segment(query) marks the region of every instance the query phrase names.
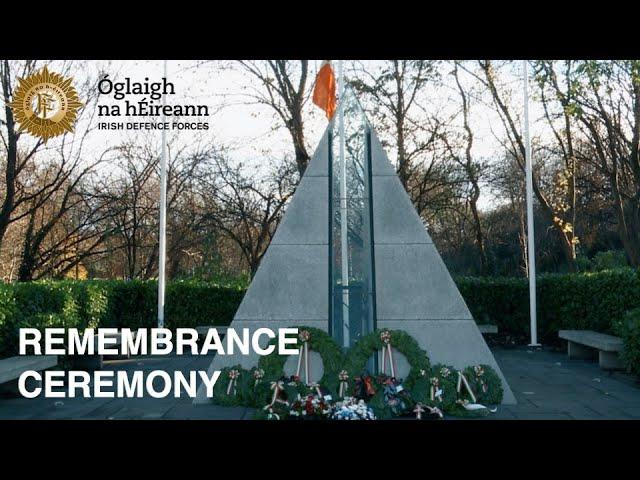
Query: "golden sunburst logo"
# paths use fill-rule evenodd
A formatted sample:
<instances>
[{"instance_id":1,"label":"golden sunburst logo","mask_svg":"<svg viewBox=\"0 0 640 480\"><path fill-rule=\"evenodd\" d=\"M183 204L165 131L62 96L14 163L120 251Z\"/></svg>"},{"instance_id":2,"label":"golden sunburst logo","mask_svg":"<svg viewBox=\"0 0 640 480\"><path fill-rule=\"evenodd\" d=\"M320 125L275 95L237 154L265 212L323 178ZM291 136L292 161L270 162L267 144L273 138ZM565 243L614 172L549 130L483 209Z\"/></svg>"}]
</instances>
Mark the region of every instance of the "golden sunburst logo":
<instances>
[{"instance_id":1,"label":"golden sunburst logo","mask_svg":"<svg viewBox=\"0 0 640 480\"><path fill-rule=\"evenodd\" d=\"M46 66L38 72L30 75L25 78L19 78L19 84L14 93L13 100L10 104L16 120L20 125L19 131L26 131L32 135L42 138L45 142L50 138L60 135L66 132L72 133L78 109L83 106L72 83L73 78L65 78L61 75L53 72L49 72Z\"/></svg>"}]
</instances>

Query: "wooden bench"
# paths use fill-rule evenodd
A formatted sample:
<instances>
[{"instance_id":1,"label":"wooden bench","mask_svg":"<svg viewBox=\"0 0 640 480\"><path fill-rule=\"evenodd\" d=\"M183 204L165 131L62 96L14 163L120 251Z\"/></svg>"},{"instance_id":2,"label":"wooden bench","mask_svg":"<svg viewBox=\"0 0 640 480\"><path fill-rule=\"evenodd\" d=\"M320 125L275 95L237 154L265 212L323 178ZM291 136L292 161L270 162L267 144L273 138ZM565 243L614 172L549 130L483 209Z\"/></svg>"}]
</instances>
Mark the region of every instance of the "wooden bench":
<instances>
[{"instance_id":1,"label":"wooden bench","mask_svg":"<svg viewBox=\"0 0 640 480\"><path fill-rule=\"evenodd\" d=\"M618 354L623 349L623 342L621 338L614 336L587 330L560 330L558 334L559 338L564 339L568 341L568 354L569 358L584 359L593 359L598 355L599 364L601 368L609 370L615 370L624 369L624 366L620 360Z\"/></svg>"},{"instance_id":2,"label":"wooden bench","mask_svg":"<svg viewBox=\"0 0 640 480\"><path fill-rule=\"evenodd\" d=\"M493 324L477 324L478 328L481 334L497 334L498 332L498 326Z\"/></svg>"},{"instance_id":3,"label":"wooden bench","mask_svg":"<svg viewBox=\"0 0 640 480\"><path fill-rule=\"evenodd\" d=\"M42 371L57 366L59 358L55 355L35 355L33 356L16 356L0 360L0 389L5 393L14 394L18 392L16 380L26 371L32 370L37 371ZM35 381L32 377L27 382L27 388L31 389L35 386L28 384Z\"/></svg>"}]
</instances>

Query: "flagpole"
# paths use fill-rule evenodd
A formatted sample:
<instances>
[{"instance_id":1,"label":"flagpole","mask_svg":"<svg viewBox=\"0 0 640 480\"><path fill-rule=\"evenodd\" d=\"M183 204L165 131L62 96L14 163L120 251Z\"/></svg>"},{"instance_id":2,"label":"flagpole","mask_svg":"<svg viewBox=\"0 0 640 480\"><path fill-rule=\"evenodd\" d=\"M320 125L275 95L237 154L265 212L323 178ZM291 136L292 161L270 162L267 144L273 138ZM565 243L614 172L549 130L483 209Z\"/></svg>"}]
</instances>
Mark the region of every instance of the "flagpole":
<instances>
[{"instance_id":1,"label":"flagpole","mask_svg":"<svg viewBox=\"0 0 640 480\"><path fill-rule=\"evenodd\" d=\"M342 103L344 95L343 60L338 60L338 89L339 93L338 100L338 116L340 141L341 183L340 202L341 206L340 211L341 239L342 288L342 295L343 313L342 317L343 331L343 347L350 347L349 314L349 266L348 243L348 213L347 190L346 176L347 174L345 152L344 123L344 111L342 107Z\"/></svg>"},{"instance_id":2,"label":"flagpole","mask_svg":"<svg viewBox=\"0 0 640 480\"><path fill-rule=\"evenodd\" d=\"M527 215L527 245L528 265L529 287L530 311L530 336L531 340L529 346L535 347L540 346L537 340L537 314L536 289L535 239L533 205L533 181L531 151L530 133L529 128L529 107L528 78L527 61L523 60L522 64L523 70L524 114L525 159L526 167L526 193Z\"/></svg>"},{"instance_id":3,"label":"flagpole","mask_svg":"<svg viewBox=\"0 0 640 480\"><path fill-rule=\"evenodd\" d=\"M161 139L160 180L159 229L159 256L158 279L158 328L164 328L165 287L166 245L166 229L167 177L167 146L166 131L163 127L161 135ZM167 79L167 61L164 59L164 78ZM163 107L166 106L166 94L163 93L162 101ZM165 116L163 113L161 122L165 123Z\"/></svg>"}]
</instances>

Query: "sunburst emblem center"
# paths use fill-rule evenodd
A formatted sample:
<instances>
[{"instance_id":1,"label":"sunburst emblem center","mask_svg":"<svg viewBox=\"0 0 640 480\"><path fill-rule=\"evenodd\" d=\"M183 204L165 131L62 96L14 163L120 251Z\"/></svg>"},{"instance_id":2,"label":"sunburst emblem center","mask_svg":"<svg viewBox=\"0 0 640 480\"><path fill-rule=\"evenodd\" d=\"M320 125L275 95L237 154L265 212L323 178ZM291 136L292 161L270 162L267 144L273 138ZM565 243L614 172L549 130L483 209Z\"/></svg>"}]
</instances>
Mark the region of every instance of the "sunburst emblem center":
<instances>
[{"instance_id":1,"label":"sunburst emblem center","mask_svg":"<svg viewBox=\"0 0 640 480\"><path fill-rule=\"evenodd\" d=\"M73 79L49 71L46 66L39 71L24 78L19 78L19 83L13 95L13 99L10 104L15 120L20 126L19 131L26 131L34 136L42 138L45 142L49 139L63 134L67 132L72 133L79 109L83 106L72 83Z\"/></svg>"}]
</instances>

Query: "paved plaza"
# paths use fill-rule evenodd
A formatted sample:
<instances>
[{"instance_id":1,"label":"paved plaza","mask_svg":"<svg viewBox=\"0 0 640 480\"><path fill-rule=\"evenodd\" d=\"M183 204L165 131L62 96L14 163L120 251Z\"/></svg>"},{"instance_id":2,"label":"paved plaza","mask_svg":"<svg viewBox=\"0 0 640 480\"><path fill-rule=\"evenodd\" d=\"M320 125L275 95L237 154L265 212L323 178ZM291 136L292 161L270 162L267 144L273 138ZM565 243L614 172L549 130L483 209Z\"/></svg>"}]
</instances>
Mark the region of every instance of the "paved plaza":
<instances>
[{"instance_id":1,"label":"paved plaza","mask_svg":"<svg viewBox=\"0 0 640 480\"><path fill-rule=\"evenodd\" d=\"M494 348L493 352L518 401L517 405L499 406L498 411L486 419L566 420L575 419L640 419L640 386L633 377L622 373L608 373L600 369L596 363L578 360L569 360L564 353L547 350L535 351L523 347L511 349ZM218 419L251 419L254 411L243 407L235 408L206 405L193 406L191 398L175 399L132 398L118 399L82 398L48 399L0 398L0 419ZM130 359L106 362L105 369L143 370L148 371L160 369L170 372L208 369L212 356L170 356L166 357L138 357Z\"/></svg>"}]
</instances>

